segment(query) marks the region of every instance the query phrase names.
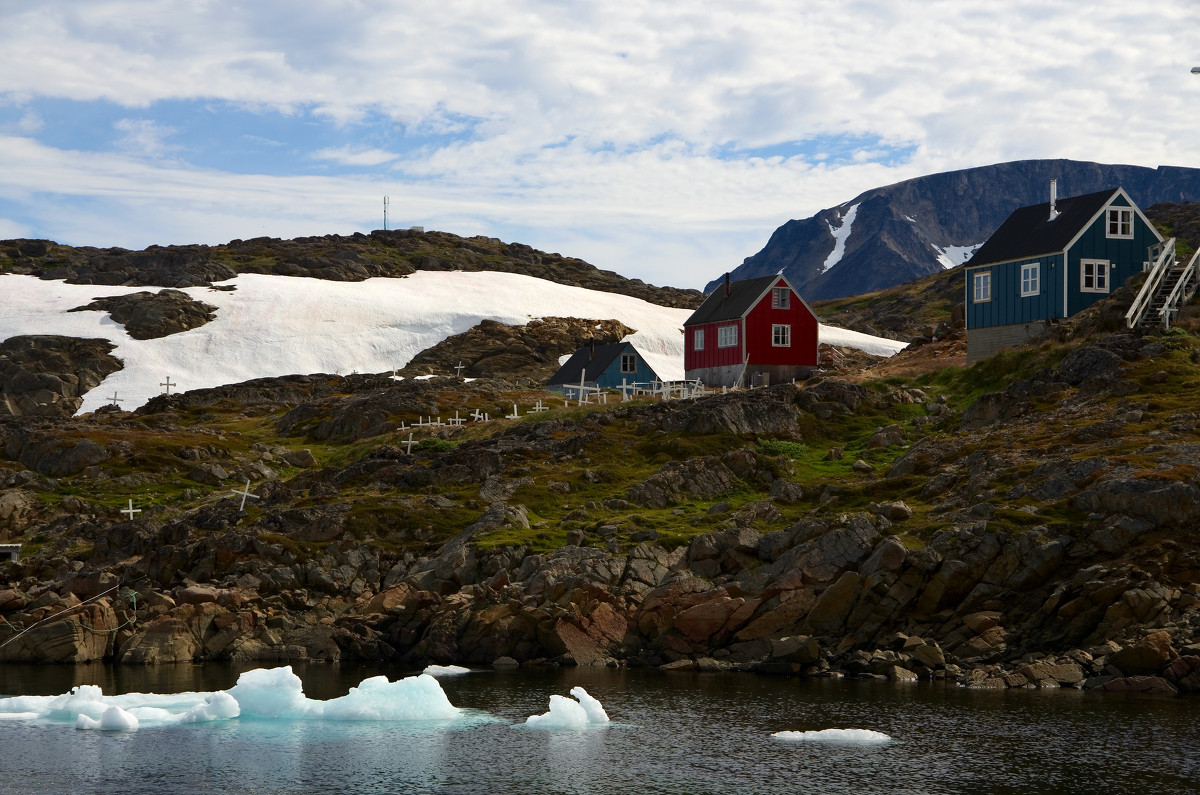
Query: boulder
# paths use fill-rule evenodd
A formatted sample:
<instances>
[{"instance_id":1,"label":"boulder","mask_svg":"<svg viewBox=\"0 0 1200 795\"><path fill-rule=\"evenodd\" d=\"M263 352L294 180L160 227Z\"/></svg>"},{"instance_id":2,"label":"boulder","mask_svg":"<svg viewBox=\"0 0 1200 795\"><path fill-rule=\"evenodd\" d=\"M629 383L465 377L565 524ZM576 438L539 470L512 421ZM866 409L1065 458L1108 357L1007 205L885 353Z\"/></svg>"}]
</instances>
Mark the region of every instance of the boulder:
<instances>
[{"instance_id":1,"label":"boulder","mask_svg":"<svg viewBox=\"0 0 1200 795\"><path fill-rule=\"evenodd\" d=\"M1157 675L1174 659L1179 656L1172 647L1170 633L1163 631L1150 634L1137 643L1123 647L1109 657L1109 663L1117 668L1126 676Z\"/></svg>"}]
</instances>

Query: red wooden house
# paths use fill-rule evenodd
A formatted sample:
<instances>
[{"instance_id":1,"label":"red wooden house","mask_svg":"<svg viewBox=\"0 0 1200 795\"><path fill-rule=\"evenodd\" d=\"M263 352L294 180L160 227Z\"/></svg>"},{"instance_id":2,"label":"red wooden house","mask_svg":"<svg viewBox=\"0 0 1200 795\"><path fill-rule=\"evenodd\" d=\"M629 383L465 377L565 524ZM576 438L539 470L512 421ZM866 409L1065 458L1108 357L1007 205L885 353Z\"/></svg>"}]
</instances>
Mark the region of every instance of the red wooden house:
<instances>
[{"instance_id":1,"label":"red wooden house","mask_svg":"<svg viewBox=\"0 0 1200 795\"><path fill-rule=\"evenodd\" d=\"M686 379L698 379L708 386L762 385L809 377L818 364L818 319L782 274L734 282L727 278L684 323Z\"/></svg>"}]
</instances>

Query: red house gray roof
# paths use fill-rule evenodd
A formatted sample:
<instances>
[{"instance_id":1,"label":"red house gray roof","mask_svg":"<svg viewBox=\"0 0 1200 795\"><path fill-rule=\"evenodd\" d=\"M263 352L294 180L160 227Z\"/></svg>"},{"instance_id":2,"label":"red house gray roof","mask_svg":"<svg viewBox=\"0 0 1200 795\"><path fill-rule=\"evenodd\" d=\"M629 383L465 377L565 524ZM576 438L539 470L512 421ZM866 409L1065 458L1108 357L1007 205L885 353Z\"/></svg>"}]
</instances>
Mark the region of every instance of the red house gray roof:
<instances>
[{"instance_id":1,"label":"red house gray roof","mask_svg":"<svg viewBox=\"0 0 1200 795\"><path fill-rule=\"evenodd\" d=\"M765 291L779 280L780 275L767 276L733 282L729 285L730 291L727 296L724 282L715 289L684 323L684 326L696 325L741 318L748 310L752 308Z\"/></svg>"}]
</instances>

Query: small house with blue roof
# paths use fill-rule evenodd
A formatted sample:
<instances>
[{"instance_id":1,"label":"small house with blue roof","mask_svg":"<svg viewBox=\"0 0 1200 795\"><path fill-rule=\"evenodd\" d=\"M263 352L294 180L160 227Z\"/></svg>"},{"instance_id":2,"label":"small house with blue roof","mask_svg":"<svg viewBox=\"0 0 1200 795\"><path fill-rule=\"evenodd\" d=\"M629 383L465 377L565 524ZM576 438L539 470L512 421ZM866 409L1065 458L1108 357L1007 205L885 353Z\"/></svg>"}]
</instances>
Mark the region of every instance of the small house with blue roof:
<instances>
[{"instance_id":1,"label":"small house with blue roof","mask_svg":"<svg viewBox=\"0 0 1200 795\"><path fill-rule=\"evenodd\" d=\"M565 385L576 386L582 382L585 387L604 388L620 388L622 384L647 383L661 379L629 341L615 343L597 345L591 344L576 351L546 383L546 388L553 391L566 392Z\"/></svg>"},{"instance_id":2,"label":"small house with blue roof","mask_svg":"<svg viewBox=\"0 0 1200 795\"><path fill-rule=\"evenodd\" d=\"M1056 181L1051 181L1050 202L1016 209L964 265L968 363L1038 337L1053 320L1070 317L1103 298L1154 262L1165 240L1121 187L1060 200L1056 197Z\"/></svg>"}]
</instances>

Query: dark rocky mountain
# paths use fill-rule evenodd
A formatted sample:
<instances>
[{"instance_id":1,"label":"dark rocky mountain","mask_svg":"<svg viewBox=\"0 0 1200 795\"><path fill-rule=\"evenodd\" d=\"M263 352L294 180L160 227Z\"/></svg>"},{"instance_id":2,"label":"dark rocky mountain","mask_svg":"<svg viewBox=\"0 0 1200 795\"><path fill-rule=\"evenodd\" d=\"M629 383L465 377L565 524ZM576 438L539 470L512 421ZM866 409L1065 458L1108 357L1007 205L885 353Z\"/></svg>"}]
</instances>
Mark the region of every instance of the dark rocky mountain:
<instances>
[{"instance_id":1,"label":"dark rocky mountain","mask_svg":"<svg viewBox=\"0 0 1200 795\"><path fill-rule=\"evenodd\" d=\"M1049 200L1049 179L1058 178L1058 195L1065 198L1121 185L1142 209L1154 204L1200 199L1200 169L1164 166L1156 168L1060 160L1019 161L930 175L871 190L806 219L789 221L774 232L765 247L732 271L734 279L747 279L782 272L808 301L838 298L877 290L941 271L947 264L938 257L960 264L964 258L958 249L981 245L1014 209ZM706 285L706 293L717 287L719 278Z\"/></svg>"}]
</instances>

